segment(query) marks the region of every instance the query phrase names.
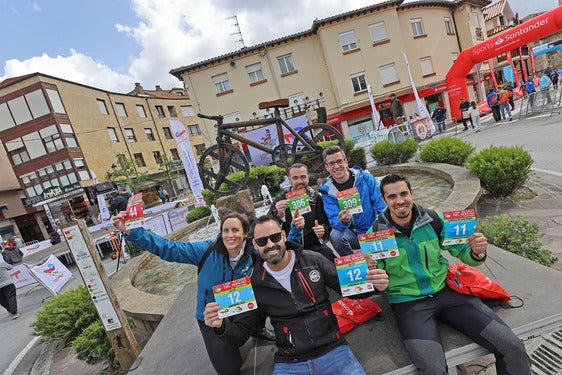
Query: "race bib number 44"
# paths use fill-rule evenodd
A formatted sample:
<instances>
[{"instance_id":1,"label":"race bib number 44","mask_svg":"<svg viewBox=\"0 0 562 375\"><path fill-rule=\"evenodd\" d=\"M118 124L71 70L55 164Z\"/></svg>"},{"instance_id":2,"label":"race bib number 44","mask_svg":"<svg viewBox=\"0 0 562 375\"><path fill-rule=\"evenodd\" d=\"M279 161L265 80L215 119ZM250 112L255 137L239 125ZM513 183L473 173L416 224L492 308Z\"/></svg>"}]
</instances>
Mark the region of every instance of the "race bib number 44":
<instances>
[{"instance_id":1,"label":"race bib number 44","mask_svg":"<svg viewBox=\"0 0 562 375\"><path fill-rule=\"evenodd\" d=\"M126 229L131 229L143 226L144 224L144 216L143 209L142 192L134 195L129 198L126 211L125 222Z\"/></svg>"},{"instance_id":2,"label":"race bib number 44","mask_svg":"<svg viewBox=\"0 0 562 375\"><path fill-rule=\"evenodd\" d=\"M466 243L467 238L474 233L476 225L476 217L474 209L468 209L466 210L460 210L445 212L443 212L445 227L445 237L442 245L450 245Z\"/></svg>"},{"instance_id":3,"label":"race bib number 44","mask_svg":"<svg viewBox=\"0 0 562 375\"><path fill-rule=\"evenodd\" d=\"M297 190L286 193L285 196L288 201L289 206L291 214L294 216L295 211L298 209L301 215L310 212L311 210L310 204L307 193L305 187Z\"/></svg>"},{"instance_id":4,"label":"race bib number 44","mask_svg":"<svg viewBox=\"0 0 562 375\"><path fill-rule=\"evenodd\" d=\"M334 260L336 267L342 293L342 296L348 296L374 291L373 285L366 279L368 267L363 253L356 253L337 258Z\"/></svg>"},{"instance_id":5,"label":"race bib number 44","mask_svg":"<svg viewBox=\"0 0 562 375\"><path fill-rule=\"evenodd\" d=\"M361 251L372 259L376 260L398 256L399 252L394 232L392 229L385 230L366 234L359 234L358 239Z\"/></svg>"},{"instance_id":6,"label":"race bib number 44","mask_svg":"<svg viewBox=\"0 0 562 375\"><path fill-rule=\"evenodd\" d=\"M213 293L216 301L221 309L218 313L219 318L223 319L224 318L252 310L257 309L257 305L249 276L235 280L214 286L213 287Z\"/></svg>"},{"instance_id":7,"label":"race bib number 44","mask_svg":"<svg viewBox=\"0 0 562 375\"><path fill-rule=\"evenodd\" d=\"M348 213L354 214L363 212L359 193L357 187L352 188L348 189L335 193L338 200L339 206L341 211L346 210L350 212Z\"/></svg>"}]
</instances>

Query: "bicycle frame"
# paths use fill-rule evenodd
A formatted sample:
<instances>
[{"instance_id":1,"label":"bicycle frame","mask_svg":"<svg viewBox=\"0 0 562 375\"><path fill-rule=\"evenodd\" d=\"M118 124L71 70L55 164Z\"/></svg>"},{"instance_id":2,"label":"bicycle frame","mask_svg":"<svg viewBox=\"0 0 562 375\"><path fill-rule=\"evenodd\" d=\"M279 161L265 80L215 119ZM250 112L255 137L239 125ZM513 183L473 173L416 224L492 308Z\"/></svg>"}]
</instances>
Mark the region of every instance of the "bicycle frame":
<instances>
[{"instance_id":1,"label":"bicycle frame","mask_svg":"<svg viewBox=\"0 0 562 375\"><path fill-rule=\"evenodd\" d=\"M229 130L230 129L270 125L276 124L276 129L279 141L279 145L286 145L284 137L283 128L287 129L292 135L310 150L315 149L309 144L309 140L302 137L280 117L280 113L276 107L273 118L250 120L242 121L234 123L222 123L218 124L217 136L216 140L219 147L223 142L223 135L234 139L270 154L273 154L273 149Z\"/></svg>"}]
</instances>

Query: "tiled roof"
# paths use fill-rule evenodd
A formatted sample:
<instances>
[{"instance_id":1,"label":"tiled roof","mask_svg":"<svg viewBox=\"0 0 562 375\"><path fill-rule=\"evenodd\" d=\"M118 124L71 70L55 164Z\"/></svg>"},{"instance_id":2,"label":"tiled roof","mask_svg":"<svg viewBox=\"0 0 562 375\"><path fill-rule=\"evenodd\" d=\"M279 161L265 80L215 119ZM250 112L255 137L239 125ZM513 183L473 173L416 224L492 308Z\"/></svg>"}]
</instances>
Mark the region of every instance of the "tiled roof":
<instances>
[{"instance_id":1,"label":"tiled roof","mask_svg":"<svg viewBox=\"0 0 562 375\"><path fill-rule=\"evenodd\" d=\"M503 31L507 29L513 27L510 25L498 25L500 26L496 26L490 30L487 31L487 36L490 37Z\"/></svg>"},{"instance_id":2,"label":"tiled roof","mask_svg":"<svg viewBox=\"0 0 562 375\"><path fill-rule=\"evenodd\" d=\"M506 2L506 0L499 0L499 1L482 8L482 10L484 17L485 21L491 20L492 19L502 14L504 10Z\"/></svg>"},{"instance_id":3,"label":"tiled roof","mask_svg":"<svg viewBox=\"0 0 562 375\"><path fill-rule=\"evenodd\" d=\"M177 95L170 91L166 90L143 90L146 95L158 98L169 99L189 99L189 97L187 94L183 95Z\"/></svg>"}]
</instances>

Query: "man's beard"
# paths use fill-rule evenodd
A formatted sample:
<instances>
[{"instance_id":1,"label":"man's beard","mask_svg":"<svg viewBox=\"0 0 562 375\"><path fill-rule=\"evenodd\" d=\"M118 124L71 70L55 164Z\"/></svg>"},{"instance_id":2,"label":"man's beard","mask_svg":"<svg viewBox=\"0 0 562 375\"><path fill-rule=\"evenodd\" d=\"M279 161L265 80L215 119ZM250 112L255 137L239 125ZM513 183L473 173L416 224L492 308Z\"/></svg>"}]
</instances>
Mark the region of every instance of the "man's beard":
<instances>
[{"instance_id":1,"label":"man's beard","mask_svg":"<svg viewBox=\"0 0 562 375\"><path fill-rule=\"evenodd\" d=\"M280 263L283 259L285 255L286 251L285 247L282 247L278 245L269 248L265 250L264 251L262 257L268 264L276 265ZM275 250L279 253L275 255L268 255L269 251L270 252Z\"/></svg>"}]
</instances>

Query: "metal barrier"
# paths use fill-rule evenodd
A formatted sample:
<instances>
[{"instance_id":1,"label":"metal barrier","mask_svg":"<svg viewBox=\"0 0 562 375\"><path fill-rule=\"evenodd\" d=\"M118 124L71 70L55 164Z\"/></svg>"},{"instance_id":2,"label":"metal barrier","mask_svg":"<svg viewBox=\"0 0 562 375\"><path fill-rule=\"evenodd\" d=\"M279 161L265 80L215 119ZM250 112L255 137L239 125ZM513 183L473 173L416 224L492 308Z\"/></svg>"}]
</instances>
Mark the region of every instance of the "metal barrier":
<instances>
[{"instance_id":1,"label":"metal barrier","mask_svg":"<svg viewBox=\"0 0 562 375\"><path fill-rule=\"evenodd\" d=\"M554 113L559 114L562 101L562 97L559 90L555 89L551 86L548 90L539 90L533 93L524 95L521 99L520 104L519 120L523 117L531 117L547 113L550 113L551 117Z\"/></svg>"}]
</instances>

